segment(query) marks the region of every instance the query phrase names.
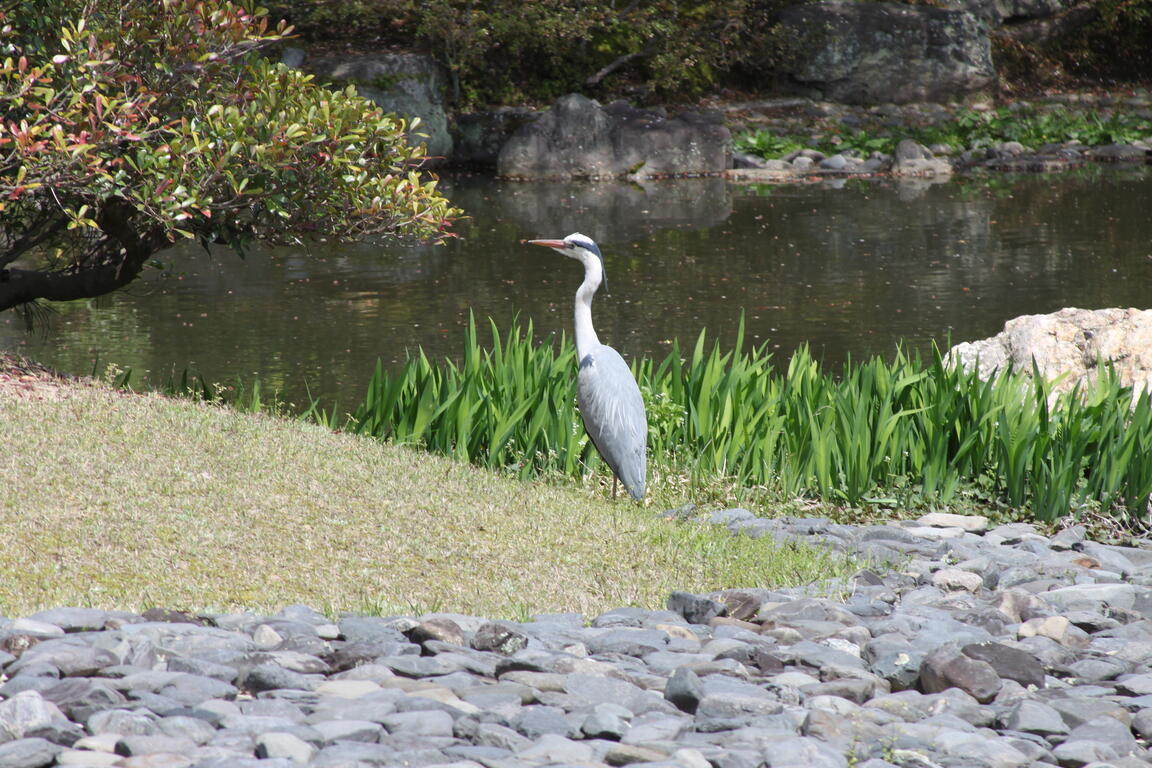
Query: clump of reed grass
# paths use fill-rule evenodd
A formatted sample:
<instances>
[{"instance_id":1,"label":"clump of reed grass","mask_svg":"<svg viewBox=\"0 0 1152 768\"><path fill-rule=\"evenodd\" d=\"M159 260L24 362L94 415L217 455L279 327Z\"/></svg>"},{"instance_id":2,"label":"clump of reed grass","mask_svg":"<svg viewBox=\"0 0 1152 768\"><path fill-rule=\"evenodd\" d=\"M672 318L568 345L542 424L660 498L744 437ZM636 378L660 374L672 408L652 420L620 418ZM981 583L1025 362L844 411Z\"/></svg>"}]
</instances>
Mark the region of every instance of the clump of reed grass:
<instances>
[{"instance_id":1,"label":"clump of reed grass","mask_svg":"<svg viewBox=\"0 0 1152 768\"><path fill-rule=\"evenodd\" d=\"M822 370L806 348L795 353L784 368L777 366L764 346L744 352L743 323L731 348L724 351L702 331L686 359L675 342L664 360L643 359L632 363L649 410L649 453L654 472L688 474L697 482L724 482L853 506L896 492L923 503L952 503L962 489L987 484L997 499L1050 522L1087 503L1126 516L1146 516L1152 489L1152 395L1134 393L1108 374L1089 387L1054 396L1046 383L1007 369L989 380L946 363L937 350L927 362L898 350L891 361L876 357L845 365L837 376ZM583 430L575 404L575 347L564 335L533 342L533 326L516 323L504 334L490 321L490 347L481 347L474 319L467 328L462 362L432 362L421 352L409 356L401 369L388 372L378 362L365 398L345 422L313 405L309 415L330 426L431 450L524 477L552 473L574 476L605 470Z\"/></svg>"}]
</instances>

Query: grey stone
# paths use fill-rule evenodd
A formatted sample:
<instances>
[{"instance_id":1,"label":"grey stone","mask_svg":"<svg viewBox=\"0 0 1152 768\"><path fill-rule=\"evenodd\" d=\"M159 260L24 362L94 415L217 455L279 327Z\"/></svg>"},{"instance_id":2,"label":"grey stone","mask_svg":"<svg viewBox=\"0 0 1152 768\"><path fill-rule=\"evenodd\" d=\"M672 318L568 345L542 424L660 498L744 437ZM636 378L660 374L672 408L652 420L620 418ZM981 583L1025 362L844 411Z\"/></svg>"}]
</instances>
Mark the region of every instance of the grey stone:
<instances>
[{"instance_id":1,"label":"grey stone","mask_svg":"<svg viewBox=\"0 0 1152 768\"><path fill-rule=\"evenodd\" d=\"M590 652L596 654L622 654L632 656L641 656L668 648L669 636L662 630L620 627L589 638L586 644Z\"/></svg>"},{"instance_id":2,"label":"grey stone","mask_svg":"<svg viewBox=\"0 0 1152 768\"><path fill-rule=\"evenodd\" d=\"M52 764L64 747L42 738L22 738L0 745L0 764L6 768L39 768Z\"/></svg>"},{"instance_id":3,"label":"grey stone","mask_svg":"<svg viewBox=\"0 0 1152 768\"><path fill-rule=\"evenodd\" d=\"M58 720L25 730L23 738L41 738L63 747L70 747L79 739L84 737L88 734L83 727L78 724L64 720Z\"/></svg>"},{"instance_id":4,"label":"grey stone","mask_svg":"<svg viewBox=\"0 0 1152 768\"><path fill-rule=\"evenodd\" d=\"M704 596L680 591L675 591L670 594L667 603L667 609L683 616L686 621L693 624L706 624L714 617L727 615L728 609L724 603Z\"/></svg>"},{"instance_id":5,"label":"grey stone","mask_svg":"<svg viewBox=\"0 0 1152 768\"><path fill-rule=\"evenodd\" d=\"M545 734L528 747L518 752L516 756L521 759L540 764L554 763L561 764L579 764L591 762L593 754L591 747L585 744L573 741L555 734Z\"/></svg>"},{"instance_id":6,"label":"grey stone","mask_svg":"<svg viewBox=\"0 0 1152 768\"><path fill-rule=\"evenodd\" d=\"M847 158L840 154L836 154L826 158L819 163L819 168L827 170L843 170L847 168L849 164Z\"/></svg>"},{"instance_id":7,"label":"grey stone","mask_svg":"<svg viewBox=\"0 0 1152 768\"><path fill-rule=\"evenodd\" d=\"M340 720L324 720L311 723L311 727L321 736L322 743L326 745L344 741L363 742L377 742L385 727L378 723L365 720L342 719Z\"/></svg>"},{"instance_id":8,"label":"grey stone","mask_svg":"<svg viewBox=\"0 0 1152 768\"><path fill-rule=\"evenodd\" d=\"M460 665L437 656L396 656L380 658L376 662L386 665L398 674L408 677L417 678L440 675L444 675L461 670Z\"/></svg>"},{"instance_id":9,"label":"grey stone","mask_svg":"<svg viewBox=\"0 0 1152 768\"><path fill-rule=\"evenodd\" d=\"M277 758L285 758L298 765L306 764L315 756L317 748L292 734L284 732L268 732L258 736L256 740L256 756L262 759Z\"/></svg>"},{"instance_id":10,"label":"grey stone","mask_svg":"<svg viewBox=\"0 0 1152 768\"><path fill-rule=\"evenodd\" d=\"M625 721L617 715L610 712L595 711L584 720L580 730L587 738L594 739L620 740L628 727Z\"/></svg>"},{"instance_id":11,"label":"grey stone","mask_svg":"<svg viewBox=\"0 0 1152 768\"><path fill-rule=\"evenodd\" d=\"M991 701L999 691L1003 683L991 665L986 662L977 660L963 654L955 644L948 643L926 655L920 669L920 683L923 690L928 693L939 692L954 687L959 688L984 703Z\"/></svg>"},{"instance_id":12,"label":"grey stone","mask_svg":"<svg viewBox=\"0 0 1152 768\"><path fill-rule=\"evenodd\" d=\"M1152 708L1143 708L1138 711L1132 716L1131 723L1132 730L1142 738L1148 740L1152 733Z\"/></svg>"},{"instance_id":13,"label":"grey stone","mask_svg":"<svg viewBox=\"0 0 1152 768\"><path fill-rule=\"evenodd\" d=\"M1032 655L1022 650L998 642L986 642L966 645L962 648L962 653L971 658L988 663L1000 678L1014 680L1025 686L1045 687L1045 670L1043 665Z\"/></svg>"},{"instance_id":14,"label":"grey stone","mask_svg":"<svg viewBox=\"0 0 1152 768\"><path fill-rule=\"evenodd\" d=\"M1095 741L1109 745L1119 755L1127 755L1137 750L1137 743L1128 726L1111 717L1101 716L1073 728L1068 734L1066 742L1087 741Z\"/></svg>"},{"instance_id":15,"label":"grey stone","mask_svg":"<svg viewBox=\"0 0 1152 768\"><path fill-rule=\"evenodd\" d=\"M534 740L547 733L557 734L571 738L576 737L579 731L564 715L562 710L550 707L532 706L525 708L510 721L510 726L527 738Z\"/></svg>"},{"instance_id":16,"label":"grey stone","mask_svg":"<svg viewBox=\"0 0 1152 768\"><path fill-rule=\"evenodd\" d=\"M395 765L396 749L381 744L350 742L341 742L325 746L315 755L309 764L310 768L360 768L364 765L373 766L386 766ZM263 761L252 768L263 768Z\"/></svg>"},{"instance_id":17,"label":"grey stone","mask_svg":"<svg viewBox=\"0 0 1152 768\"><path fill-rule=\"evenodd\" d=\"M120 738L116 744L116 753L128 757L160 753L171 754L188 754L198 746L194 741L185 738L157 734L153 735L131 735Z\"/></svg>"},{"instance_id":18,"label":"grey stone","mask_svg":"<svg viewBox=\"0 0 1152 768\"><path fill-rule=\"evenodd\" d=\"M690 727L691 719L682 715L670 715L652 712L638 717L632 721L628 730L621 738L621 742L633 744L646 744L660 742L675 741Z\"/></svg>"},{"instance_id":19,"label":"grey stone","mask_svg":"<svg viewBox=\"0 0 1152 768\"><path fill-rule=\"evenodd\" d=\"M513 752L518 752L531 746L533 741L510 728L496 723L484 723L476 724L474 732L466 735L478 746L496 748Z\"/></svg>"},{"instance_id":20,"label":"grey stone","mask_svg":"<svg viewBox=\"0 0 1152 768\"><path fill-rule=\"evenodd\" d=\"M46 700L37 691L24 691L10 698L0 702L0 740L7 734L7 739L20 739L27 732L54 722L68 720L56 705Z\"/></svg>"},{"instance_id":21,"label":"grey stone","mask_svg":"<svg viewBox=\"0 0 1152 768\"><path fill-rule=\"evenodd\" d=\"M561 99L533 122L520 127L502 147L497 160L497 171L502 176L516 178L617 178L627 175L639 177L679 174L717 173L726 169L730 163L731 139L728 129L719 122L690 113L669 117L653 112L635 109L621 102L603 106L578 94L571 94Z\"/></svg>"},{"instance_id":22,"label":"grey stone","mask_svg":"<svg viewBox=\"0 0 1152 768\"><path fill-rule=\"evenodd\" d=\"M1049 705L1036 701L1024 700L1015 705L1002 719L1003 727L1016 731L1036 734L1047 737L1052 735L1067 734L1069 730L1060 713Z\"/></svg>"},{"instance_id":23,"label":"grey stone","mask_svg":"<svg viewBox=\"0 0 1152 768\"><path fill-rule=\"evenodd\" d=\"M622 705L634 713L646 709L643 702L657 697L662 702L664 697L644 690L624 680L572 673L566 677L565 684L565 691L592 704L608 703Z\"/></svg>"},{"instance_id":24,"label":"grey stone","mask_svg":"<svg viewBox=\"0 0 1152 768\"><path fill-rule=\"evenodd\" d=\"M990 86L995 75L985 26L967 12L925 7L910 7L892 3L868 3L828 2L788 7L781 14L781 21L790 36L798 39L804 52L785 72L796 86L824 99L855 103L871 103L949 100L961 95L979 93Z\"/></svg>"},{"instance_id":25,"label":"grey stone","mask_svg":"<svg viewBox=\"0 0 1152 768\"><path fill-rule=\"evenodd\" d=\"M189 657L177 657L167 660L167 669L171 672L182 672L214 678L230 684L236 680L241 672L237 667Z\"/></svg>"},{"instance_id":26,"label":"grey stone","mask_svg":"<svg viewBox=\"0 0 1152 768\"><path fill-rule=\"evenodd\" d=\"M43 622L59 627L67 633L84 632L96 632L104 629L110 619L114 618L114 614L108 611L93 608L73 607L62 607L41 611L26 617L31 620Z\"/></svg>"},{"instance_id":27,"label":"grey stone","mask_svg":"<svg viewBox=\"0 0 1152 768\"><path fill-rule=\"evenodd\" d=\"M699 704L705 693L704 687L696 673L686 667L680 667L669 677L664 690L664 697L682 711L689 713L695 713Z\"/></svg>"},{"instance_id":28,"label":"grey stone","mask_svg":"<svg viewBox=\"0 0 1152 768\"><path fill-rule=\"evenodd\" d=\"M1086 658L1077 661L1066 666L1063 671L1076 681L1086 683L1094 683L1111 680L1127 671L1128 665L1114 659Z\"/></svg>"},{"instance_id":29,"label":"grey stone","mask_svg":"<svg viewBox=\"0 0 1152 768\"><path fill-rule=\"evenodd\" d=\"M305 675L286 669L278 664L272 663L265 663L253 667L242 680L241 686L250 692L257 693L264 691L281 689L312 690L312 680Z\"/></svg>"},{"instance_id":30,"label":"grey stone","mask_svg":"<svg viewBox=\"0 0 1152 768\"><path fill-rule=\"evenodd\" d=\"M270 715L256 715L232 714L222 718L220 722L220 728L228 731L253 735L267 730L288 729L298 724L295 719L286 717ZM153 729L158 729L159 725L152 725Z\"/></svg>"},{"instance_id":31,"label":"grey stone","mask_svg":"<svg viewBox=\"0 0 1152 768\"><path fill-rule=\"evenodd\" d=\"M215 734L215 728L204 720L196 717L182 716L171 716L162 718L155 723L156 732L169 736L185 738L198 745L206 744Z\"/></svg>"},{"instance_id":32,"label":"grey stone","mask_svg":"<svg viewBox=\"0 0 1152 768\"><path fill-rule=\"evenodd\" d=\"M337 623L341 637L349 643L354 644L362 643L370 645L377 644L395 643L405 645L409 644L408 639L385 618L374 616L343 616ZM420 649L416 648L417 654Z\"/></svg>"},{"instance_id":33,"label":"grey stone","mask_svg":"<svg viewBox=\"0 0 1152 768\"><path fill-rule=\"evenodd\" d=\"M862 648L862 658L868 662L871 671L888 681L893 690L904 690L912 687L918 681L921 665L926 654L924 650L914 647L911 642L898 633L888 633L872 639Z\"/></svg>"},{"instance_id":34,"label":"grey stone","mask_svg":"<svg viewBox=\"0 0 1152 768\"><path fill-rule=\"evenodd\" d=\"M1152 694L1152 673L1143 673L1139 674L1124 675L1115 680L1115 684L1118 691L1125 694L1133 696L1140 696Z\"/></svg>"},{"instance_id":35,"label":"grey stone","mask_svg":"<svg viewBox=\"0 0 1152 768\"><path fill-rule=\"evenodd\" d=\"M426 711L400 712L386 716L383 720L384 727L391 733L415 734L423 737L442 736L451 736L453 732L453 718L446 712L438 710Z\"/></svg>"},{"instance_id":36,"label":"grey stone","mask_svg":"<svg viewBox=\"0 0 1152 768\"><path fill-rule=\"evenodd\" d=\"M1095 763L1107 763L1121 756L1110 746L1103 742L1079 740L1075 741L1067 741L1055 747L1052 751L1062 768L1079 768Z\"/></svg>"},{"instance_id":37,"label":"grey stone","mask_svg":"<svg viewBox=\"0 0 1152 768\"><path fill-rule=\"evenodd\" d=\"M94 675L104 668L118 664L120 660L110 651L84 644L72 637L44 640L23 653L18 660L10 665L6 671L10 674L16 674L27 665L45 663L50 664L60 671L61 676L87 676Z\"/></svg>"},{"instance_id":38,"label":"grey stone","mask_svg":"<svg viewBox=\"0 0 1152 768\"><path fill-rule=\"evenodd\" d=\"M41 694L45 700L54 703L70 719L83 722L92 714L98 711L127 705L127 698L105 682L82 678L68 678L41 690Z\"/></svg>"},{"instance_id":39,"label":"grey stone","mask_svg":"<svg viewBox=\"0 0 1152 768\"><path fill-rule=\"evenodd\" d=\"M166 696L186 705L194 706L208 700L217 698L230 699L237 695L238 690L235 686L214 678L189 674L180 674L157 691L160 695Z\"/></svg>"},{"instance_id":40,"label":"grey stone","mask_svg":"<svg viewBox=\"0 0 1152 768\"><path fill-rule=\"evenodd\" d=\"M953 169L950 163L945 159L937 158L925 147L910 139L903 139L897 144L892 171L893 175L904 177L946 177L951 175Z\"/></svg>"},{"instance_id":41,"label":"grey stone","mask_svg":"<svg viewBox=\"0 0 1152 768\"><path fill-rule=\"evenodd\" d=\"M831 746L816 739L808 737L796 736L773 742L765 752L765 765L769 768L847 768L848 762L842 753Z\"/></svg>"}]
</instances>

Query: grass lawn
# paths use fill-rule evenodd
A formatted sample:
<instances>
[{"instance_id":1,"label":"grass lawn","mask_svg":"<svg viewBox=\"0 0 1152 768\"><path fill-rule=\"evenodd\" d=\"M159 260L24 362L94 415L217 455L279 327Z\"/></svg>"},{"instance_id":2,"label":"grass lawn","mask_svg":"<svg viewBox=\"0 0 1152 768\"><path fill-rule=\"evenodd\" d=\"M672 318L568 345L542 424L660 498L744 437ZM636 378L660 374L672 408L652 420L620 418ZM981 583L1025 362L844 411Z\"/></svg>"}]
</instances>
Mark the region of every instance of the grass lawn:
<instances>
[{"instance_id":1,"label":"grass lawn","mask_svg":"<svg viewBox=\"0 0 1152 768\"><path fill-rule=\"evenodd\" d=\"M334 432L317 426L152 395L128 395L94 383L63 383L42 377L0 376L0 489L0 520L6 544L0 548L0 615L20 615L51 606L80 605L135 610L157 607L190 610L275 610L295 602L330 611L409 613L439 610L521 619L535 612L578 611L588 615L621 605L659 606L673 589L700 591L734 587L794 585L852 573L852 564L813 549L775 548L770 542L733 536L708 526L662 520L657 506L641 507L565 481L526 483L425 452Z\"/></svg>"}]
</instances>

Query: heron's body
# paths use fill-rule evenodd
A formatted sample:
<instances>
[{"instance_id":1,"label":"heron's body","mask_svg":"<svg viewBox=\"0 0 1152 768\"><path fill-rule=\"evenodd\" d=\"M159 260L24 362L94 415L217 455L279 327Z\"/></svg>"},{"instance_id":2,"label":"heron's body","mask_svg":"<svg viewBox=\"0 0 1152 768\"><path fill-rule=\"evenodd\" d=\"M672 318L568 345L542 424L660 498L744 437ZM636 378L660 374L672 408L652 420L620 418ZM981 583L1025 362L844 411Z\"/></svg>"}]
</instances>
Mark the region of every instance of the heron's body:
<instances>
[{"instance_id":1,"label":"heron's body","mask_svg":"<svg viewBox=\"0 0 1152 768\"><path fill-rule=\"evenodd\" d=\"M639 500L645 495L647 424L643 400L637 384L627 364L615 349L600 343L592 324L591 300L603 281L602 257L597 246L588 237L575 233L562 240L535 240L529 242L551 248L582 262L585 269L584 279L575 295L575 337L579 366L577 378L577 401L587 433L601 455L631 496Z\"/></svg>"},{"instance_id":2,"label":"heron's body","mask_svg":"<svg viewBox=\"0 0 1152 768\"><path fill-rule=\"evenodd\" d=\"M598 345L580 360L577 384L577 402L587 433L601 455L630 494L637 499L643 498L645 491L647 423L641 394L628 366L616 350L604 345Z\"/></svg>"}]
</instances>

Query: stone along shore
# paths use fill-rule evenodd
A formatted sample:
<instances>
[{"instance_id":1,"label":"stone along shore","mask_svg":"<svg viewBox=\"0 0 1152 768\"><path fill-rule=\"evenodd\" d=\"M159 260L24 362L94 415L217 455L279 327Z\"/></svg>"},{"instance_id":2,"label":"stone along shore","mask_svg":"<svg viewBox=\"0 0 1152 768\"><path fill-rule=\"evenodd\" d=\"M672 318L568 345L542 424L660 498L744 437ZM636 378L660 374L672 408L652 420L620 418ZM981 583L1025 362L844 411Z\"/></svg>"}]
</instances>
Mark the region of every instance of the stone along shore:
<instances>
[{"instance_id":1,"label":"stone along shore","mask_svg":"<svg viewBox=\"0 0 1152 768\"><path fill-rule=\"evenodd\" d=\"M726 510L710 521L747 534L825 543L839 550L895 566L863 570L848 584L775 591L742 588L708 595L671 594L666 611L622 608L597 616L543 615L522 623L446 614L406 617L344 616L335 622L308 607L292 606L273 616L237 614L196 617L156 610L142 615L82 608L59 608L0 623L0 767L17 768L58 765L137 768L339 766L439 766L501 768L541 765L817 768L1084 766L1137 766L1152 763L1152 548L1109 546L1088 541L1079 526L1047 538L1025 523L989 528L983 518L939 515L888 525L847 526L820 519L761 520L741 510Z\"/></svg>"}]
</instances>

